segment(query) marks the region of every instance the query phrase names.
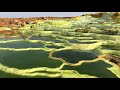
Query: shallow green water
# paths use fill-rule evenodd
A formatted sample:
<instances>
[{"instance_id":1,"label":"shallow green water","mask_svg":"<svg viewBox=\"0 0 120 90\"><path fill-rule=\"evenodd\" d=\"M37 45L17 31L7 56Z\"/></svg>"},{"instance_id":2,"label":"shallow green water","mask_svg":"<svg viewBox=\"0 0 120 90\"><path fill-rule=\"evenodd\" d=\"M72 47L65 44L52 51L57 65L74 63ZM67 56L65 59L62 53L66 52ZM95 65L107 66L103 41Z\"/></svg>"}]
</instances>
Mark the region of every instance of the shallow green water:
<instances>
[{"instance_id":1,"label":"shallow green water","mask_svg":"<svg viewBox=\"0 0 120 90\"><path fill-rule=\"evenodd\" d=\"M41 50L34 51L30 50L26 51L16 51L4 50L0 50L0 63L1 63L6 66L11 67L22 69L30 68L43 67L47 67L54 68L59 67L62 63L62 62L57 60L53 60L48 57L49 56L49 52Z\"/></svg>"},{"instance_id":2,"label":"shallow green water","mask_svg":"<svg viewBox=\"0 0 120 90\"><path fill-rule=\"evenodd\" d=\"M29 40L40 40L47 41L51 41L57 43L63 43L61 41L54 39L56 38L44 37L30 37Z\"/></svg>"},{"instance_id":3,"label":"shallow green water","mask_svg":"<svg viewBox=\"0 0 120 90\"><path fill-rule=\"evenodd\" d=\"M96 43L96 41L90 42L89 41L87 42L80 41L72 40L67 40L71 43L72 43L76 44L74 43L79 44L91 44Z\"/></svg>"},{"instance_id":4,"label":"shallow green water","mask_svg":"<svg viewBox=\"0 0 120 90\"><path fill-rule=\"evenodd\" d=\"M109 68L113 66L109 64L104 62L105 61L96 61L98 62L89 63L85 63L80 66L75 66L77 67L72 66L74 67L68 66L64 66L63 70L67 70L65 69L70 70L71 69L72 70L76 70L78 73L91 75L96 76L100 78L117 78L117 76L109 70L106 68Z\"/></svg>"},{"instance_id":5,"label":"shallow green water","mask_svg":"<svg viewBox=\"0 0 120 90\"><path fill-rule=\"evenodd\" d=\"M63 46L59 46L53 45L46 45L47 48L53 48L57 49L64 48Z\"/></svg>"},{"instance_id":6,"label":"shallow green water","mask_svg":"<svg viewBox=\"0 0 120 90\"><path fill-rule=\"evenodd\" d=\"M55 57L62 58L67 62L72 63L76 63L80 61L81 60L92 60L96 58L97 58L97 57L96 53L90 52L86 52L74 50L63 50L53 53L54 58Z\"/></svg>"},{"instance_id":7,"label":"shallow green water","mask_svg":"<svg viewBox=\"0 0 120 90\"><path fill-rule=\"evenodd\" d=\"M44 48L44 44L40 43L32 43L25 41L15 41L15 42L1 43L0 42L0 47L3 48Z\"/></svg>"},{"instance_id":8,"label":"shallow green water","mask_svg":"<svg viewBox=\"0 0 120 90\"><path fill-rule=\"evenodd\" d=\"M41 40L46 42L45 44L38 42L35 41L35 42L24 41L23 39L19 38L0 38L1 43L0 44L0 49L1 47L0 54L0 64L2 64L4 66L9 67L6 69L12 70L9 68L14 68L18 69L18 72L20 72L20 70L24 70L28 69L44 67L51 68L56 68L60 67L63 63L62 62L58 60L54 60L50 58L49 57L50 50L55 49L56 49L56 52L54 54L53 52L53 57L63 58L66 62L73 63L77 63L81 60L93 60L97 58L99 54L98 54L97 50L81 51L79 50L69 49L57 51L58 50L57 49L70 48L70 46L62 46L64 45L63 42L54 38L44 37L31 37L30 40ZM65 65L62 69L63 70L74 70L81 74L85 74L102 78L106 77L113 78L113 77L116 78L116 75L111 72L111 71L106 68L109 68L113 66L109 64L102 61L96 61L98 62L88 63L84 63L80 66L72 67L74 66L69 66ZM31 76L27 76L21 75L24 73L17 73L19 74L11 73L10 72L10 71L3 72L6 70L1 71L3 70L1 68L0 74L0 78L9 77L7 78L12 78L16 77L21 78L30 78L28 77L37 78L43 78L48 76L42 76L38 75L34 76L33 74L38 73L44 73L49 75L58 73L58 72L54 72L52 69L52 72L46 71L47 70L41 71L37 70L30 73ZM97 42L95 41L90 41L94 39L91 37L77 37L77 39L75 41L73 38L69 38L63 37L63 40L67 40L72 44L93 44ZM10 40L19 40L17 41L5 42L3 41L8 41ZM63 43L61 44L54 44L56 43ZM34 48L34 50L29 50L32 48ZM115 48L115 49L120 48L116 47ZM9 48L10 49L5 49L5 48ZM30 48L28 51L27 48ZM51 41L51 43L49 42L47 41ZM22 50L22 51L19 50L23 49ZM86 40L85 42L83 41ZM104 47L103 45L102 47ZM107 47L106 45L105 47ZM111 49L111 46L110 47Z\"/></svg>"},{"instance_id":9,"label":"shallow green water","mask_svg":"<svg viewBox=\"0 0 120 90\"><path fill-rule=\"evenodd\" d=\"M120 44L110 44L112 45L109 44L107 45L101 45L102 47L102 49L115 50L120 50Z\"/></svg>"},{"instance_id":10,"label":"shallow green water","mask_svg":"<svg viewBox=\"0 0 120 90\"><path fill-rule=\"evenodd\" d=\"M18 37L13 37L9 38L0 38L0 41L4 41L13 40L24 40L22 38Z\"/></svg>"}]
</instances>

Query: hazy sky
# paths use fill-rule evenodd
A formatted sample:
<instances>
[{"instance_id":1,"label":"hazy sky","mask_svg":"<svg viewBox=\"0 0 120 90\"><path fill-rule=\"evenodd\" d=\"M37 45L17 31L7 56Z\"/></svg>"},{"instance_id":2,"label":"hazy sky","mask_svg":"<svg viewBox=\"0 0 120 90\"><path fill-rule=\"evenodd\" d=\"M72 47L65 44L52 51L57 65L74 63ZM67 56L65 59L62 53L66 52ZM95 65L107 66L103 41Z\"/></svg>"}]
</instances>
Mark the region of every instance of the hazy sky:
<instances>
[{"instance_id":1,"label":"hazy sky","mask_svg":"<svg viewBox=\"0 0 120 90\"><path fill-rule=\"evenodd\" d=\"M65 16L63 17L68 16L78 16L82 14L91 13L96 13L94 12L0 12L0 18L4 17L2 18L6 17L10 18L8 17L16 17L14 18L19 17L35 17L48 16L59 16L57 17L61 16Z\"/></svg>"}]
</instances>

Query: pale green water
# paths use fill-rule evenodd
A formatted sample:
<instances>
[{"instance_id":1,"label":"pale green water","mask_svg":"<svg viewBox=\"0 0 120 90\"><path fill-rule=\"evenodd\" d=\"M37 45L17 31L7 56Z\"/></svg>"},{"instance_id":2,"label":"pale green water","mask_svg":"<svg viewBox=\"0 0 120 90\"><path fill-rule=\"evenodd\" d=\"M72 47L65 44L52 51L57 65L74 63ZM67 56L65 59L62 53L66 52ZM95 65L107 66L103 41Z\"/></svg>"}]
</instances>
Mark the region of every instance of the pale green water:
<instances>
[{"instance_id":1,"label":"pale green water","mask_svg":"<svg viewBox=\"0 0 120 90\"><path fill-rule=\"evenodd\" d=\"M48 57L49 56L49 52L41 50L36 50L38 51L34 50L36 51L31 50L25 51L15 51L5 50L1 50L0 53L0 63L1 63L6 66L11 67L22 69L32 68L41 67L48 67L52 68L59 67L62 63L62 62L57 60L53 60Z\"/></svg>"},{"instance_id":2,"label":"pale green water","mask_svg":"<svg viewBox=\"0 0 120 90\"><path fill-rule=\"evenodd\" d=\"M80 61L81 60L92 60L97 58L97 54L92 52L83 52L82 50L82 52L78 50L79 51L75 50L63 50L56 52L52 55L55 57L62 58L67 62L72 63L76 63Z\"/></svg>"},{"instance_id":3,"label":"pale green water","mask_svg":"<svg viewBox=\"0 0 120 90\"><path fill-rule=\"evenodd\" d=\"M14 42L4 43L0 43L0 47L3 48L20 48L18 49L23 48L44 48L44 44L40 43L32 43L24 41L16 41Z\"/></svg>"}]
</instances>

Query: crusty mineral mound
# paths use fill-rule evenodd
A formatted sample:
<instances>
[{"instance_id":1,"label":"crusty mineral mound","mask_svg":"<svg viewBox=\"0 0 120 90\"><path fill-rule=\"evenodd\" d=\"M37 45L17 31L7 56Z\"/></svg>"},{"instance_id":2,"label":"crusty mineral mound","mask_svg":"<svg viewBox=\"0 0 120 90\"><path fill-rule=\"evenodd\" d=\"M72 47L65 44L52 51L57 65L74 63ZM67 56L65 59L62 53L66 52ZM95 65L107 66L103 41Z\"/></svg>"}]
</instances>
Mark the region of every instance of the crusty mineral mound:
<instances>
[{"instance_id":1,"label":"crusty mineral mound","mask_svg":"<svg viewBox=\"0 0 120 90\"><path fill-rule=\"evenodd\" d=\"M95 18L99 18L103 16L103 13L98 13L94 14L91 14L89 15Z\"/></svg>"},{"instance_id":2,"label":"crusty mineral mound","mask_svg":"<svg viewBox=\"0 0 120 90\"><path fill-rule=\"evenodd\" d=\"M116 19L119 15L120 17L120 12L115 12L112 17L114 19Z\"/></svg>"},{"instance_id":3,"label":"crusty mineral mound","mask_svg":"<svg viewBox=\"0 0 120 90\"><path fill-rule=\"evenodd\" d=\"M106 54L104 55L99 56L99 57L107 59L105 60L109 60L109 61L114 63L118 65L119 67L120 65L120 58L114 55Z\"/></svg>"}]
</instances>

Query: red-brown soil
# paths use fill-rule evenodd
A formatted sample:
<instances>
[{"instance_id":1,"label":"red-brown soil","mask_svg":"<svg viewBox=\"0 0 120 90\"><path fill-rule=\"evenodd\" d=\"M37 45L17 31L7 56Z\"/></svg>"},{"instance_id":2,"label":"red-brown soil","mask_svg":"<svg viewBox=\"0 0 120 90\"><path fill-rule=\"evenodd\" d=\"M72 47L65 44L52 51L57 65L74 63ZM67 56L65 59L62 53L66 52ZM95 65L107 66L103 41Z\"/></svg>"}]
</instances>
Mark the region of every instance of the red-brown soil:
<instances>
[{"instance_id":1,"label":"red-brown soil","mask_svg":"<svg viewBox=\"0 0 120 90\"><path fill-rule=\"evenodd\" d=\"M19 28L25 26L25 24L29 24L31 21L32 24L36 24L37 22L37 20L51 20L64 19L69 18L70 19L74 17L34 17L32 18L0 18L0 27L7 27L12 29L10 30L0 30L0 34L7 35L11 35L15 34L15 30L18 30ZM20 27L18 28L17 26L16 29L12 28L18 25L20 25Z\"/></svg>"},{"instance_id":2,"label":"red-brown soil","mask_svg":"<svg viewBox=\"0 0 120 90\"><path fill-rule=\"evenodd\" d=\"M107 55L103 55L99 56L106 59L106 60L110 60L109 61L114 63L118 65L119 67L120 65L120 58L114 55L106 54Z\"/></svg>"},{"instance_id":3,"label":"red-brown soil","mask_svg":"<svg viewBox=\"0 0 120 90\"><path fill-rule=\"evenodd\" d=\"M38 20L53 20L60 19L71 18L73 17L36 17L32 18L0 18L0 26L11 25L11 24L18 25L22 23L29 24L31 22L35 23L37 19Z\"/></svg>"},{"instance_id":4,"label":"red-brown soil","mask_svg":"<svg viewBox=\"0 0 120 90\"><path fill-rule=\"evenodd\" d=\"M0 31L0 34L7 36L10 35L14 35L16 32L16 30L2 30L4 31Z\"/></svg>"}]
</instances>

